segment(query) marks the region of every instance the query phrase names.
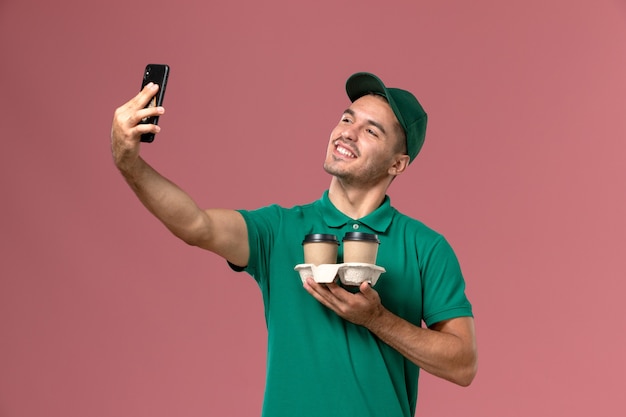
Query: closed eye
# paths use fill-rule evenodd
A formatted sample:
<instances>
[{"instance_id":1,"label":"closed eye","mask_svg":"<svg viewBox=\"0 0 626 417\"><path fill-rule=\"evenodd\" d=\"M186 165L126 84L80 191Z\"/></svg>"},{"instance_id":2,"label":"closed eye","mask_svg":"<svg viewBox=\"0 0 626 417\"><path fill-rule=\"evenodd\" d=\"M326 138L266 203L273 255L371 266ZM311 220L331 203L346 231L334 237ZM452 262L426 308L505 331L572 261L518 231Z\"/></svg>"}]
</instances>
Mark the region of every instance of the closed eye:
<instances>
[{"instance_id":1,"label":"closed eye","mask_svg":"<svg viewBox=\"0 0 626 417\"><path fill-rule=\"evenodd\" d=\"M374 130L369 128L365 130L367 131L367 133L375 137L378 137L378 133Z\"/></svg>"},{"instance_id":2,"label":"closed eye","mask_svg":"<svg viewBox=\"0 0 626 417\"><path fill-rule=\"evenodd\" d=\"M367 133L374 136L378 138L380 134L385 135L387 134L383 125L374 120L368 119L364 121L370 126L366 130ZM345 110L341 120L342 123L353 123L353 119L355 116L355 112L349 108Z\"/></svg>"},{"instance_id":3,"label":"closed eye","mask_svg":"<svg viewBox=\"0 0 626 417\"><path fill-rule=\"evenodd\" d=\"M343 113L341 120L342 123L352 123L354 117L354 113L351 108L350 110L348 107Z\"/></svg>"}]
</instances>

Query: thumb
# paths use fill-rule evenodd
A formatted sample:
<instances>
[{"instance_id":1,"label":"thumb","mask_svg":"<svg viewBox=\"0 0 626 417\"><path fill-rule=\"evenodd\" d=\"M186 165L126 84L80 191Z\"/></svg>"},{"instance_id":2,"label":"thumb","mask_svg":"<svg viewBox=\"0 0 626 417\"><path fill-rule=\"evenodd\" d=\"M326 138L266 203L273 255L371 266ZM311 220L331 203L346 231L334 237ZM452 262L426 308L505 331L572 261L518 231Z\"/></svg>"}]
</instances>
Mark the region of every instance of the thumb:
<instances>
[{"instance_id":1,"label":"thumb","mask_svg":"<svg viewBox=\"0 0 626 417\"><path fill-rule=\"evenodd\" d=\"M366 297L368 298L372 298L376 293L376 292L372 287L370 282L364 281L366 282L361 283L359 287L360 292Z\"/></svg>"}]
</instances>

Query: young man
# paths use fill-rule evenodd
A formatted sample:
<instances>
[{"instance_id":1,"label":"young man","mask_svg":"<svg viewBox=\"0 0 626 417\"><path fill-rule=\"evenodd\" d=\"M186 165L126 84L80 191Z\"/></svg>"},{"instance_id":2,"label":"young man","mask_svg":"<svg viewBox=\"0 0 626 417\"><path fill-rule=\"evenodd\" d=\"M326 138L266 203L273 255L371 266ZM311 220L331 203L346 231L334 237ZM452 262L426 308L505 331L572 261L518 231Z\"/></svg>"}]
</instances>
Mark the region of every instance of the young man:
<instances>
[{"instance_id":1,"label":"young man","mask_svg":"<svg viewBox=\"0 0 626 417\"><path fill-rule=\"evenodd\" d=\"M143 108L158 89L152 85L145 87L138 95L116 110L112 128L112 151L115 164L143 204L176 236L188 243L211 251L225 258L234 270L247 271L261 287L268 331L267 377L263 416L412 416L415 412L419 369L463 386L471 384L477 369L477 353L471 305L465 295L465 284L455 255L444 238L420 222L400 213L392 207L386 193L393 179L404 172L420 150L424 140L427 116L414 96L406 90L388 88L372 73L356 73L347 80L346 89L351 103L331 133L324 168L332 176L329 188L317 202L286 209L275 205L251 211L244 210L200 209L187 194L152 169L138 154L141 133L159 132L159 126L138 124L143 117L163 114L164 108ZM364 282L357 291L344 288L339 284L319 284L309 277L303 285L293 266L303 263L302 239L308 233L328 233L340 238L351 230L377 234L380 241L377 263L386 269L374 288Z\"/></svg>"}]
</instances>

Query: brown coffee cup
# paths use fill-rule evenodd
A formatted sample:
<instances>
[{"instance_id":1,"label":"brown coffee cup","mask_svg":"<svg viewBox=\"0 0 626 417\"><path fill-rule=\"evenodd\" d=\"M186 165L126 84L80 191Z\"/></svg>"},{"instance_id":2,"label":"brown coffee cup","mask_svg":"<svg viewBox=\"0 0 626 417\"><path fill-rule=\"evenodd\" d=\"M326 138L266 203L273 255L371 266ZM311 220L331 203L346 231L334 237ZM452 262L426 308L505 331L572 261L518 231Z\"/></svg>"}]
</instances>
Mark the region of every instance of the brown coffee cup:
<instances>
[{"instance_id":1,"label":"brown coffee cup","mask_svg":"<svg viewBox=\"0 0 626 417\"><path fill-rule=\"evenodd\" d=\"M306 264L312 264L316 265L327 264L336 264L338 251L339 242L336 236L331 234L307 234L302 242L304 253L304 260Z\"/></svg>"},{"instance_id":2,"label":"brown coffee cup","mask_svg":"<svg viewBox=\"0 0 626 417\"><path fill-rule=\"evenodd\" d=\"M377 253L380 242L377 235L375 234L359 232L347 232L343 239L343 257L344 263L363 263L375 265L376 263Z\"/></svg>"}]
</instances>

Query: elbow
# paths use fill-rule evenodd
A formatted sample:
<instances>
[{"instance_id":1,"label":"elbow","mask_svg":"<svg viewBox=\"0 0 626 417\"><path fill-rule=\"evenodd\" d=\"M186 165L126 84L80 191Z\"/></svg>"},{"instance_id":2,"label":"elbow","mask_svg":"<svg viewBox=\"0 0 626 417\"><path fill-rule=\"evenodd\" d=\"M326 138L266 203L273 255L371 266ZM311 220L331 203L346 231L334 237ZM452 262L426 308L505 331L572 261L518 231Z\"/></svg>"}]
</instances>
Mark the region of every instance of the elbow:
<instances>
[{"instance_id":1,"label":"elbow","mask_svg":"<svg viewBox=\"0 0 626 417\"><path fill-rule=\"evenodd\" d=\"M473 381L476 375L477 371L477 367L473 367L475 368L465 371L464 371L462 375L459 375L458 379L454 382L458 385L462 387L469 387Z\"/></svg>"},{"instance_id":2,"label":"elbow","mask_svg":"<svg viewBox=\"0 0 626 417\"><path fill-rule=\"evenodd\" d=\"M458 385L462 387L469 387L475 378L478 371L478 351L476 343L474 339L469 348L465 352L464 356L463 365L459 368L458 379L454 382Z\"/></svg>"},{"instance_id":3,"label":"elbow","mask_svg":"<svg viewBox=\"0 0 626 417\"><path fill-rule=\"evenodd\" d=\"M198 234L192 233L188 233L186 234L182 234L178 235L178 238L188 245L194 247L202 248L206 248L207 244L206 239L204 239L200 236Z\"/></svg>"},{"instance_id":4,"label":"elbow","mask_svg":"<svg viewBox=\"0 0 626 417\"><path fill-rule=\"evenodd\" d=\"M195 247L206 248L208 244L208 233L206 233L206 228L202 228L196 223L183 226L179 226L175 228L171 227L168 227L173 234L179 239L187 245Z\"/></svg>"},{"instance_id":5,"label":"elbow","mask_svg":"<svg viewBox=\"0 0 626 417\"><path fill-rule=\"evenodd\" d=\"M200 241L194 235L190 234L178 234L177 237L182 241L189 246L196 247L200 246Z\"/></svg>"},{"instance_id":6,"label":"elbow","mask_svg":"<svg viewBox=\"0 0 626 417\"><path fill-rule=\"evenodd\" d=\"M469 387L475 378L478 370L478 363L477 358L475 354L471 361L461 368L452 382L462 387Z\"/></svg>"},{"instance_id":7,"label":"elbow","mask_svg":"<svg viewBox=\"0 0 626 417\"><path fill-rule=\"evenodd\" d=\"M197 247L203 247L204 242L200 234L199 234L194 230L190 228L172 227L166 224L166 226L173 235L181 241L186 244L190 246Z\"/></svg>"}]
</instances>

